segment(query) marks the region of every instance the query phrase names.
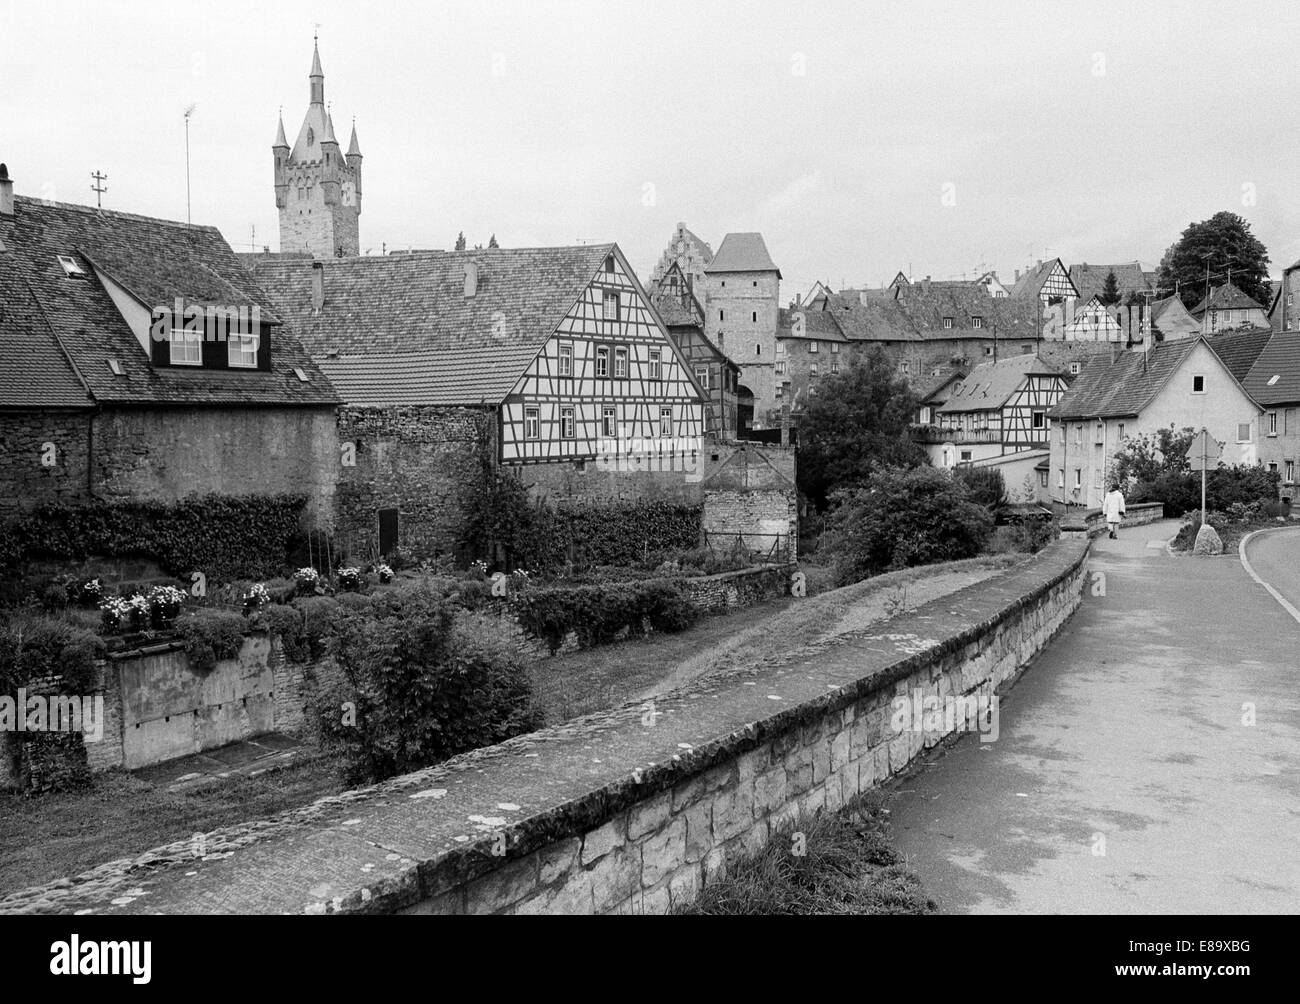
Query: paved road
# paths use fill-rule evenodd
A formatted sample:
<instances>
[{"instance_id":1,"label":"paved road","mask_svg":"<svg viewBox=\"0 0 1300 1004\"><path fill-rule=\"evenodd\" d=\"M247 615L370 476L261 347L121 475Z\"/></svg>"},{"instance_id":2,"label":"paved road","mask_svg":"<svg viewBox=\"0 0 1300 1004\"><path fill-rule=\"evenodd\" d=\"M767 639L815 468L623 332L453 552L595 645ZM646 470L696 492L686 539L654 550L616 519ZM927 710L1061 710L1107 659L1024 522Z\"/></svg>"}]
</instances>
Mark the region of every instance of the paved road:
<instances>
[{"instance_id":1,"label":"paved road","mask_svg":"<svg viewBox=\"0 0 1300 1004\"><path fill-rule=\"evenodd\" d=\"M1178 525L1168 522L1122 530L1119 541L1095 540L1089 568L1105 575L1105 596L1086 594L1081 608L1058 638L1002 701L999 740L987 744L969 736L902 785L891 802L895 841L946 911L982 913L1159 913L1300 912L1300 626L1232 557L1198 558L1169 556L1162 545ZM1300 608L1300 536L1299 532L1251 547L1250 555L1260 576L1278 575L1276 586ZM1243 704L1254 705L1256 725L1243 724Z\"/></svg>"}]
</instances>

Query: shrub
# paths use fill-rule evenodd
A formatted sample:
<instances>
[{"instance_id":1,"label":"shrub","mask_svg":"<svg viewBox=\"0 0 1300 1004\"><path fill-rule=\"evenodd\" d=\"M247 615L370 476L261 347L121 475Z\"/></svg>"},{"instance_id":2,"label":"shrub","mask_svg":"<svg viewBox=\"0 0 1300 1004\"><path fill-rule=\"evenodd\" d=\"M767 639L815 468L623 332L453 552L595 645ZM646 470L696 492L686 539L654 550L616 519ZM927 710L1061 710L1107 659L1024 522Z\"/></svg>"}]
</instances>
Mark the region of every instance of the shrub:
<instances>
[{"instance_id":1,"label":"shrub","mask_svg":"<svg viewBox=\"0 0 1300 1004\"><path fill-rule=\"evenodd\" d=\"M175 586L167 585L160 585L152 588L146 597L152 622L155 627L163 628L171 624L180 613L185 601L185 593Z\"/></svg>"},{"instance_id":2,"label":"shrub","mask_svg":"<svg viewBox=\"0 0 1300 1004\"><path fill-rule=\"evenodd\" d=\"M97 675L96 662L104 653L103 641L92 632L72 625L60 619L16 611L0 613L0 694L13 695L19 687L50 677L61 677L63 687L70 693L87 694L94 688Z\"/></svg>"},{"instance_id":3,"label":"shrub","mask_svg":"<svg viewBox=\"0 0 1300 1004\"><path fill-rule=\"evenodd\" d=\"M953 470L953 476L965 487L968 499L995 514L1007 505L1008 501L1003 473L996 468L980 467L958 467Z\"/></svg>"},{"instance_id":4,"label":"shrub","mask_svg":"<svg viewBox=\"0 0 1300 1004\"><path fill-rule=\"evenodd\" d=\"M828 545L836 557L837 579L843 585L883 572L912 566L971 557L981 552L993 532L994 520L985 508L970 501L961 482L934 468L889 468L871 475L863 487L846 493L837 493L828 531Z\"/></svg>"},{"instance_id":5,"label":"shrub","mask_svg":"<svg viewBox=\"0 0 1300 1004\"><path fill-rule=\"evenodd\" d=\"M344 777L350 783L374 781L425 767L471 749L491 745L536 727L539 721L531 706L531 688L522 663L491 622L457 622L456 608L434 590L383 591L364 608L340 608L337 625L337 659L341 671L338 681L321 692L312 704L325 747L340 752ZM355 710L355 722L341 721L338 707L349 703Z\"/></svg>"},{"instance_id":6,"label":"shrub","mask_svg":"<svg viewBox=\"0 0 1300 1004\"><path fill-rule=\"evenodd\" d=\"M339 569L337 573L338 586L343 590L353 592L360 591L363 581L361 570L356 567L345 567Z\"/></svg>"},{"instance_id":7,"label":"shrub","mask_svg":"<svg viewBox=\"0 0 1300 1004\"><path fill-rule=\"evenodd\" d=\"M305 619L301 610L294 606L281 604L273 604L253 610L250 622L253 627L264 630L281 640L285 660L293 662L305 662L312 658L305 631Z\"/></svg>"},{"instance_id":8,"label":"shrub","mask_svg":"<svg viewBox=\"0 0 1300 1004\"><path fill-rule=\"evenodd\" d=\"M237 657L243 642L246 620L241 616L231 612L207 609L200 609L177 621L176 626L192 668L197 672L206 673L215 668L218 660Z\"/></svg>"},{"instance_id":9,"label":"shrub","mask_svg":"<svg viewBox=\"0 0 1300 1004\"><path fill-rule=\"evenodd\" d=\"M293 574L298 594L304 596L316 595L320 580L319 574L315 568L308 566L299 569Z\"/></svg>"},{"instance_id":10,"label":"shrub","mask_svg":"<svg viewBox=\"0 0 1300 1004\"><path fill-rule=\"evenodd\" d=\"M1277 501L1280 475L1258 466L1239 465L1233 467L1221 466L1209 472L1206 479L1206 503L1209 510L1229 512L1234 504L1249 506ZM1151 481L1140 482L1125 496L1128 502L1164 502L1166 516L1179 516L1200 506L1201 477L1199 473L1166 470Z\"/></svg>"},{"instance_id":11,"label":"shrub","mask_svg":"<svg viewBox=\"0 0 1300 1004\"><path fill-rule=\"evenodd\" d=\"M558 651L569 633L574 633L581 648L590 648L610 642L625 631L631 636L642 635L647 625L653 630L674 633L687 629L698 620L698 612L681 585L661 581L616 583L570 587L543 587L531 589L514 600L514 609L520 625L526 633L545 642L552 654Z\"/></svg>"},{"instance_id":12,"label":"shrub","mask_svg":"<svg viewBox=\"0 0 1300 1004\"><path fill-rule=\"evenodd\" d=\"M310 658L314 660L322 658L328 651L335 620L340 609L340 603L333 598L322 596L311 596L295 600L292 606L301 612L303 619L302 635Z\"/></svg>"}]
</instances>

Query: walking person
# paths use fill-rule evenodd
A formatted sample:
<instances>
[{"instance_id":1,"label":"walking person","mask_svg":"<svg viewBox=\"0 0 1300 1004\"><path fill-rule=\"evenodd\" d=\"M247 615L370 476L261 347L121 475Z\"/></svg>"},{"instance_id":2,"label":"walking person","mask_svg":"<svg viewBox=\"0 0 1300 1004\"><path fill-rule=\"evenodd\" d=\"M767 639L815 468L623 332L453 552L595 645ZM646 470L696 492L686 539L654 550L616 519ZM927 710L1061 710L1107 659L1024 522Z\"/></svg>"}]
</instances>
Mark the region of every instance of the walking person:
<instances>
[{"instance_id":1,"label":"walking person","mask_svg":"<svg viewBox=\"0 0 1300 1004\"><path fill-rule=\"evenodd\" d=\"M1125 499L1120 489L1118 482L1114 482L1103 503L1103 510L1106 522L1108 526L1110 539L1117 539L1117 531L1120 521L1125 515Z\"/></svg>"}]
</instances>

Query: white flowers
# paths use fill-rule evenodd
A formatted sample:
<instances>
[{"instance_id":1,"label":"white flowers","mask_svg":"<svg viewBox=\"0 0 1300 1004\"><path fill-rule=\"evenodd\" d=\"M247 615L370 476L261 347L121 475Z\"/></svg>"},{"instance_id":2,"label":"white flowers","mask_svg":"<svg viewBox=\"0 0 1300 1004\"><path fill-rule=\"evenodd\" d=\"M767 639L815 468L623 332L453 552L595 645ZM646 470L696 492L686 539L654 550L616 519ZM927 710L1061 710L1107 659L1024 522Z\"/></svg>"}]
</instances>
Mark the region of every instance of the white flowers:
<instances>
[{"instance_id":1,"label":"white flowers","mask_svg":"<svg viewBox=\"0 0 1300 1004\"><path fill-rule=\"evenodd\" d=\"M268 588L262 583L256 583L241 597L245 608L250 610L259 609L272 603Z\"/></svg>"},{"instance_id":2,"label":"white flowers","mask_svg":"<svg viewBox=\"0 0 1300 1004\"><path fill-rule=\"evenodd\" d=\"M389 565L381 563L376 566L376 572L381 583L389 583L393 581L395 577L395 573Z\"/></svg>"}]
</instances>

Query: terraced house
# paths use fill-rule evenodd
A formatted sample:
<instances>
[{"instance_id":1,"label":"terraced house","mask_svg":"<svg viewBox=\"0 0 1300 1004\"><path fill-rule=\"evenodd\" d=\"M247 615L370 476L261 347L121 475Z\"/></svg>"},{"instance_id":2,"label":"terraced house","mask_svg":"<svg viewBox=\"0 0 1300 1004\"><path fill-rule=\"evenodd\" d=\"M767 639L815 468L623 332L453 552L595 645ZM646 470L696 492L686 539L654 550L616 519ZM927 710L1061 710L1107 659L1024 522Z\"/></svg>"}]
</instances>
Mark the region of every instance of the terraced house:
<instances>
[{"instance_id":1,"label":"terraced house","mask_svg":"<svg viewBox=\"0 0 1300 1004\"><path fill-rule=\"evenodd\" d=\"M294 337L284 329L271 303L214 228L15 196L6 166L0 164L0 516L43 502L81 502L94 498L172 501L191 493L305 493L312 518L328 520L336 481L335 392Z\"/></svg>"},{"instance_id":2,"label":"terraced house","mask_svg":"<svg viewBox=\"0 0 1300 1004\"><path fill-rule=\"evenodd\" d=\"M699 498L702 473L707 395L655 311L616 244L571 247L474 250L312 260L267 254L253 259L255 273L343 398L337 433L344 458L337 493L337 530L358 549L410 546L453 551L460 541L466 493L487 468L505 467L517 473L536 494L557 501Z\"/></svg>"}]
</instances>

